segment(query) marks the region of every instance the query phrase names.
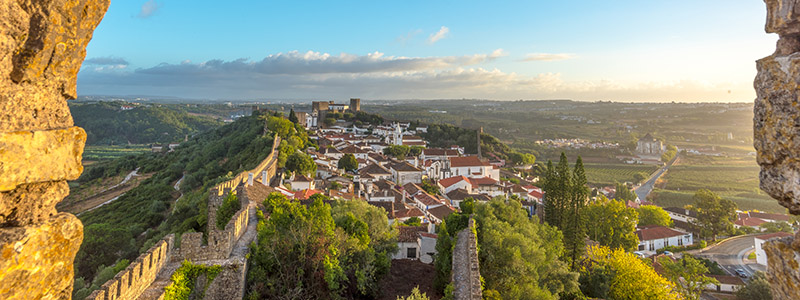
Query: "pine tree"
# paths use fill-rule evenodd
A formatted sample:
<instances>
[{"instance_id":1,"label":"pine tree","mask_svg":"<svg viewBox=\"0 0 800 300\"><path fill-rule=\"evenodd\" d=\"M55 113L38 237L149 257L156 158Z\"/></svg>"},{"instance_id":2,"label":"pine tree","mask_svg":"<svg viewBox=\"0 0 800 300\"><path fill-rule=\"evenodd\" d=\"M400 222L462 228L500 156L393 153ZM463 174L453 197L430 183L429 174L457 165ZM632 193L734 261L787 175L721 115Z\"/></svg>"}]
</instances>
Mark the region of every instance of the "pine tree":
<instances>
[{"instance_id":1,"label":"pine tree","mask_svg":"<svg viewBox=\"0 0 800 300\"><path fill-rule=\"evenodd\" d=\"M567 214L569 215L568 220L564 226L566 227L565 238L565 244L571 263L572 269L575 270L576 266L576 262L583 253L585 248L585 234L584 219L582 211L586 204L586 200L589 192L586 186L587 182L582 158L578 156L573 172L570 192L569 207Z\"/></svg>"},{"instance_id":2,"label":"pine tree","mask_svg":"<svg viewBox=\"0 0 800 300\"><path fill-rule=\"evenodd\" d=\"M556 224L550 224L554 225L563 231L566 220L565 218L565 214L568 209L568 206L570 191L572 187L572 183L569 165L566 155L563 151L555 170L556 172L556 179L555 190L557 190L557 198L555 203L555 207L558 212L557 215Z\"/></svg>"},{"instance_id":3,"label":"pine tree","mask_svg":"<svg viewBox=\"0 0 800 300\"><path fill-rule=\"evenodd\" d=\"M555 182L556 183L554 166L551 160L548 160L546 169L544 173L543 184L542 186L544 191L544 221L551 225L555 225L556 221L557 212L555 206L555 200L557 197L557 192L554 187Z\"/></svg>"},{"instance_id":4,"label":"pine tree","mask_svg":"<svg viewBox=\"0 0 800 300\"><path fill-rule=\"evenodd\" d=\"M293 123L297 124L299 122L298 118L295 114L294 110L292 109L290 109L290 111L288 119L290 121Z\"/></svg>"}]
</instances>

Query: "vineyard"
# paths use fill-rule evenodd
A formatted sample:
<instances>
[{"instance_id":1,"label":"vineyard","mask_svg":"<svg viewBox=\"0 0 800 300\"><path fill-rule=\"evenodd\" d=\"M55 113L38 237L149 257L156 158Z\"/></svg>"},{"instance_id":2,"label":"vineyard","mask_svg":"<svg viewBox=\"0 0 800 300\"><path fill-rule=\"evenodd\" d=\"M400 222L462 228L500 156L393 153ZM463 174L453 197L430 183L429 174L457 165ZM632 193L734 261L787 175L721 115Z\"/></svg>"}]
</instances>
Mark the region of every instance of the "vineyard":
<instances>
[{"instance_id":1,"label":"vineyard","mask_svg":"<svg viewBox=\"0 0 800 300\"><path fill-rule=\"evenodd\" d=\"M627 182L634 182L634 174L641 173L648 177L660 167L653 165L610 164L601 164L587 163L585 166L588 184L595 186L604 186L613 185L618 182L622 183Z\"/></svg>"},{"instance_id":2,"label":"vineyard","mask_svg":"<svg viewBox=\"0 0 800 300\"><path fill-rule=\"evenodd\" d=\"M727 199L734 201L740 209L745 210L755 209L765 211L783 213L784 209L759 188L759 168L753 157L714 157L690 155L681 159L679 164L672 166L663 178L663 183L658 185L660 189L655 189L651 195L658 205L668 207L673 206L680 207L693 203L692 197L698 189L708 189Z\"/></svg>"},{"instance_id":3,"label":"vineyard","mask_svg":"<svg viewBox=\"0 0 800 300\"><path fill-rule=\"evenodd\" d=\"M84 150L83 156L83 160L88 161L92 161L112 159L129 155L135 155L151 151L148 145L136 145L114 146L95 146L87 145Z\"/></svg>"}]
</instances>

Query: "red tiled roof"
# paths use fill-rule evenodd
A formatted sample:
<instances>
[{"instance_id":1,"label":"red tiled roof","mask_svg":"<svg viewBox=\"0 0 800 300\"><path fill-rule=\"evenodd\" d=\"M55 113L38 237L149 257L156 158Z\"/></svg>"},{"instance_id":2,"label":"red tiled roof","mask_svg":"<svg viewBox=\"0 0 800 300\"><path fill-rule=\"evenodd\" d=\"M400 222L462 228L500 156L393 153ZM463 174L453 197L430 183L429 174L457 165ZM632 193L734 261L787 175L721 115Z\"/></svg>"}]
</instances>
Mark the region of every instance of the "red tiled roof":
<instances>
[{"instance_id":1,"label":"red tiled roof","mask_svg":"<svg viewBox=\"0 0 800 300\"><path fill-rule=\"evenodd\" d=\"M421 172L422 170L418 168L417 168L405 161L400 162L396 163L390 165L391 168L399 172Z\"/></svg>"},{"instance_id":2,"label":"red tiled roof","mask_svg":"<svg viewBox=\"0 0 800 300\"><path fill-rule=\"evenodd\" d=\"M422 141L408 141L404 140L403 143L403 145L412 146L425 146L427 145L426 142Z\"/></svg>"},{"instance_id":3,"label":"red tiled roof","mask_svg":"<svg viewBox=\"0 0 800 300\"><path fill-rule=\"evenodd\" d=\"M295 192L295 196L294 194L295 199L302 200L308 199L310 197L315 194L322 193L324 193L322 191L314 189L306 189L299 191Z\"/></svg>"},{"instance_id":4,"label":"red tiled roof","mask_svg":"<svg viewBox=\"0 0 800 300\"><path fill-rule=\"evenodd\" d=\"M414 195L414 199L415 199L423 204L427 206L434 205L438 205L443 203L425 192L421 192Z\"/></svg>"},{"instance_id":5,"label":"red tiled roof","mask_svg":"<svg viewBox=\"0 0 800 300\"><path fill-rule=\"evenodd\" d=\"M419 235L425 237L436 239L438 238L438 235L436 234L425 232L419 232Z\"/></svg>"},{"instance_id":6,"label":"red tiled roof","mask_svg":"<svg viewBox=\"0 0 800 300\"><path fill-rule=\"evenodd\" d=\"M414 183L408 183L404 185L403 186L403 190L410 195L414 195L423 190L420 186Z\"/></svg>"},{"instance_id":7,"label":"red tiled roof","mask_svg":"<svg viewBox=\"0 0 800 300\"><path fill-rule=\"evenodd\" d=\"M750 217L754 217L756 218L772 220L789 222L791 220L789 216L788 215L780 214L769 213L755 212L750 212L749 215Z\"/></svg>"},{"instance_id":8,"label":"red tiled roof","mask_svg":"<svg viewBox=\"0 0 800 300\"><path fill-rule=\"evenodd\" d=\"M426 232L427 228L424 226L398 226L398 242L417 242L418 232Z\"/></svg>"},{"instance_id":9,"label":"red tiled roof","mask_svg":"<svg viewBox=\"0 0 800 300\"><path fill-rule=\"evenodd\" d=\"M453 209L447 206L439 206L428 210L428 212L440 220L445 220L446 217L455 212L454 211Z\"/></svg>"},{"instance_id":10,"label":"red tiled roof","mask_svg":"<svg viewBox=\"0 0 800 300\"><path fill-rule=\"evenodd\" d=\"M497 181L491 178L487 177L482 177L478 178L469 178L470 183L474 186L483 185L493 185L497 183Z\"/></svg>"},{"instance_id":11,"label":"red tiled roof","mask_svg":"<svg viewBox=\"0 0 800 300\"><path fill-rule=\"evenodd\" d=\"M660 239L684 235L684 233L662 226L653 226L651 227L643 228L636 231L637 236L638 236L640 241Z\"/></svg>"},{"instance_id":12,"label":"red tiled roof","mask_svg":"<svg viewBox=\"0 0 800 300\"><path fill-rule=\"evenodd\" d=\"M538 199L542 199L543 195L543 193L539 191L535 190L534 190L527 194L533 197Z\"/></svg>"},{"instance_id":13,"label":"red tiled roof","mask_svg":"<svg viewBox=\"0 0 800 300\"><path fill-rule=\"evenodd\" d=\"M481 161L477 156L464 156L462 157L449 157L451 167L460 167L481 166L491 166L488 162Z\"/></svg>"},{"instance_id":14,"label":"red tiled roof","mask_svg":"<svg viewBox=\"0 0 800 300\"><path fill-rule=\"evenodd\" d=\"M793 236L792 235L791 233L783 232L775 232L777 233L772 233L759 235L755 237L755 238L766 241L767 240L774 238L780 238L789 236Z\"/></svg>"},{"instance_id":15,"label":"red tiled roof","mask_svg":"<svg viewBox=\"0 0 800 300\"><path fill-rule=\"evenodd\" d=\"M751 227L758 226L762 224L768 222L766 221L758 218L748 217L744 217L746 218L735 220L734 224L741 226L746 226Z\"/></svg>"},{"instance_id":16,"label":"red tiled roof","mask_svg":"<svg viewBox=\"0 0 800 300\"><path fill-rule=\"evenodd\" d=\"M423 149L422 153L427 156L458 156L459 152L456 150L450 149L433 148L429 149Z\"/></svg>"},{"instance_id":17,"label":"red tiled roof","mask_svg":"<svg viewBox=\"0 0 800 300\"><path fill-rule=\"evenodd\" d=\"M469 179L464 176L455 176L447 178L438 181L438 184L442 185L443 187L447 188L457 183L462 181L466 181L471 184L469 180Z\"/></svg>"},{"instance_id":18,"label":"red tiled roof","mask_svg":"<svg viewBox=\"0 0 800 300\"><path fill-rule=\"evenodd\" d=\"M422 217L425 215L424 214L420 209L416 208L411 208L409 209L401 209L396 211L395 214L395 218L401 219L404 218L418 217Z\"/></svg>"}]
</instances>

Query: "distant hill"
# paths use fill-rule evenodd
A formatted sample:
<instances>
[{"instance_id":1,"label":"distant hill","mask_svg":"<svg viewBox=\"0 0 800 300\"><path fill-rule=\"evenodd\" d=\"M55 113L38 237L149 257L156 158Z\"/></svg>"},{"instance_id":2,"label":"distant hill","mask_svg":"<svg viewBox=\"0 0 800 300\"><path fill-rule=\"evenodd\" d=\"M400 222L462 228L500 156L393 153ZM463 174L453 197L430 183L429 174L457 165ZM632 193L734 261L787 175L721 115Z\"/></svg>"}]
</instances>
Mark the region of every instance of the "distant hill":
<instances>
[{"instance_id":1,"label":"distant hill","mask_svg":"<svg viewBox=\"0 0 800 300\"><path fill-rule=\"evenodd\" d=\"M181 142L186 137L221 126L222 122L210 117L193 115L171 106L157 105L134 105L127 102L116 101L114 102L80 103L70 103L70 109L76 125L87 131L87 145L113 145L158 143Z\"/></svg>"}]
</instances>

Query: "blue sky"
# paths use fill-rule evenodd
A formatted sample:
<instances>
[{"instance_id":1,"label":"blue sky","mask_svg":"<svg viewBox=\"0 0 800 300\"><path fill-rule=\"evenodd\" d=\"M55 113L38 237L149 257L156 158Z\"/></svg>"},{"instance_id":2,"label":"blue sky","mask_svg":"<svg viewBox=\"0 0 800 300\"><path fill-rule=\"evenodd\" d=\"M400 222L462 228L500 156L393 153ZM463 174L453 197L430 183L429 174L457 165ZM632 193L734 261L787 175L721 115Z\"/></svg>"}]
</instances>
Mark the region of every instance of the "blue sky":
<instances>
[{"instance_id":1,"label":"blue sky","mask_svg":"<svg viewBox=\"0 0 800 300\"><path fill-rule=\"evenodd\" d=\"M216 99L334 99L354 97L369 99L410 99L479 98L503 100L530 99L556 99L636 101L752 101L755 60L772 53L777 36L764 33L765 6L759 1L344 1L113 1L88 47L86 61L79 75L79 94L171 96Z\"/></svg>"}]
</instances>

